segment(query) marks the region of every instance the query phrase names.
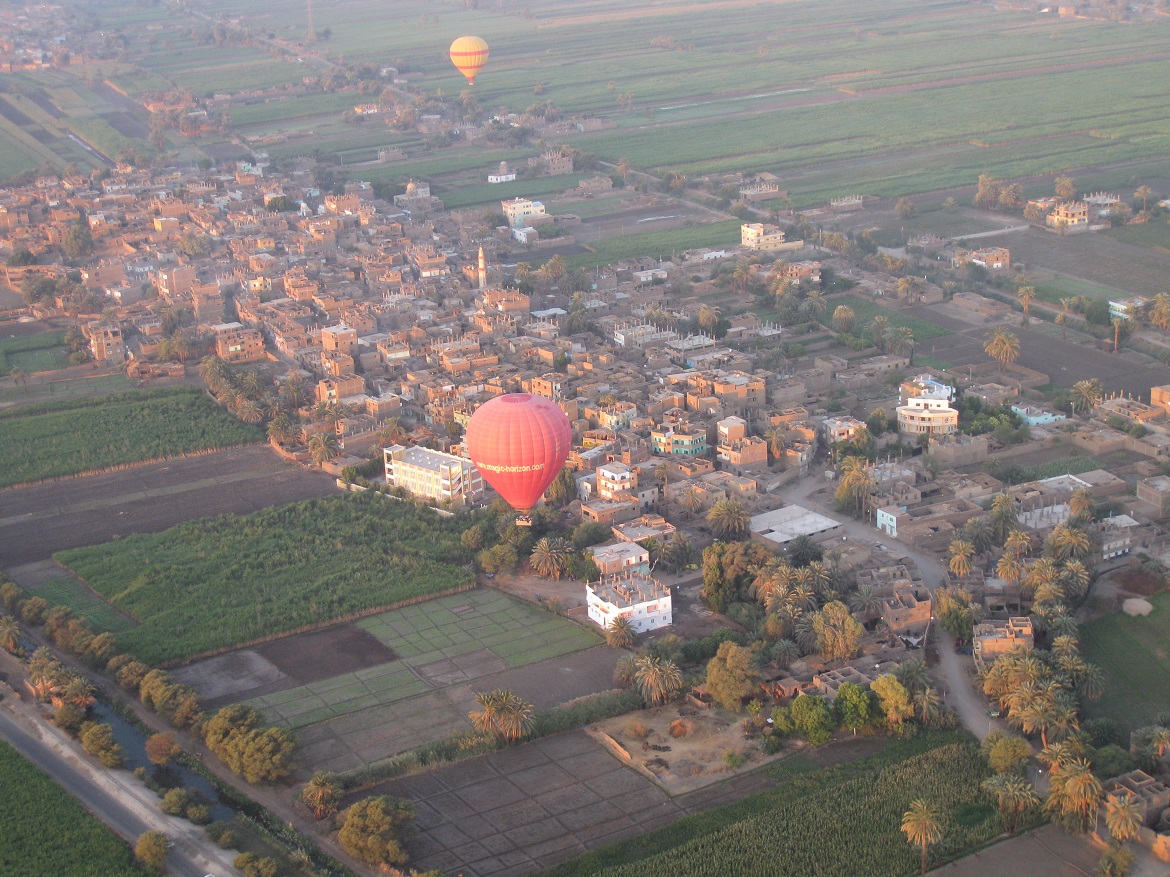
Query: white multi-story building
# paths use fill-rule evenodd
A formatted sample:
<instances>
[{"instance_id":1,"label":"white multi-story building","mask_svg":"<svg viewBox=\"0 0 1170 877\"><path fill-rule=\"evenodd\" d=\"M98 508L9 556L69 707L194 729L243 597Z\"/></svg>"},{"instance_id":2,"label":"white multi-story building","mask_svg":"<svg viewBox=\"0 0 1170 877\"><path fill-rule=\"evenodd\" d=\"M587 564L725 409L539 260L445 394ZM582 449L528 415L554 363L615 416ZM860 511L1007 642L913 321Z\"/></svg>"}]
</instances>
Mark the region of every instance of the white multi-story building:
<instances>
[{"instance_id":1,"label":"white multi-story building","mask_svg":"<svg viewBox=\"0 0 1170 877\"><path fill-rule=\"evenodd\" d=\"M958 431L958 411L951 406L955 393L954 387L932 379L929 375L921 375L911 380L904 382L901 387L902 404L897 407L896 412L899 432L910 435L926 435L930 436L949 435Z\"/></svg>"},{"instance_id":2,"label":"white multi-story building","mask_svg":"<svg viewBox=\"0 0 1170 877\"><path fill-rule=\"evenodd\" d=\"M608 628L617 617L626 617L636 632L644 632L672 624L672 606L670 589L651 577L640 573L624 573L619 575L607 576L586 585L588 612L590 619L604 629Z\"/></svg>"},{"instance_id":3,"label":"white multi-story building","mask_svg":"<svg viewBox=\"0 0 1170 877\"><path fill-rule=\"evenodd\" d=\"M400 487L413 496L459 507L482 498L484 493L483 480L478 470L471 461L457 456L416 446L408 447L396 445L384 449L387 483L392 487Z\"/></svg>"},{"instance_id":4,"label":"white multi-story building","mask_svg":"<svg viewBox=\"0 0 1170 877\"><path fill-rule=\"evenodd\" d=\"M607 500L622 500L632 498L638 486L637 472L624 463L614 461L600 466L596 470L598 493L600 497Z\"/></svg>"}]
</instances>

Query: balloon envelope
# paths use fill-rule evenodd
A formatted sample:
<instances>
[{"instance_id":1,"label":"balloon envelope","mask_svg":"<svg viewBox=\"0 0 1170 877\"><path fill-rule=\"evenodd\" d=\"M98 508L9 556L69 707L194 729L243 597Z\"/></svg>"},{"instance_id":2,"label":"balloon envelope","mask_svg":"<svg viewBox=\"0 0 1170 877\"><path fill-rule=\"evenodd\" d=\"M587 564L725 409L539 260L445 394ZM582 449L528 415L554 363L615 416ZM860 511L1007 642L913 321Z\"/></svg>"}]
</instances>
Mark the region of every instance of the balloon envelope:
<instances>
[{"instance_id":1,"label":"balloon envelope","mask_svg":"<svg viewBox=\"0 0 1170 877\"><path fill-rule=\"evenodd\" d=\"M508 394L493 398L476 410L466 428L465 441L469 455L481 474L512 507L521 511L533 508L561 470L571 448L572 434L568 418L555 403L545 398L526 394Z\"/></svg>"},{"instance_id":2,"label":"balloon envelope","mask_svg":"<svg viewBox=\"0 0 1170 877\"><path fill-rule=\"evenodd\" d=\"M474 84L475 76L488 60L489 50L488 44L481 37L471 36L461 36L454 41L450 48L450 57L453 64L468 80L469 84Z\"/></svg>"}]
</instances>

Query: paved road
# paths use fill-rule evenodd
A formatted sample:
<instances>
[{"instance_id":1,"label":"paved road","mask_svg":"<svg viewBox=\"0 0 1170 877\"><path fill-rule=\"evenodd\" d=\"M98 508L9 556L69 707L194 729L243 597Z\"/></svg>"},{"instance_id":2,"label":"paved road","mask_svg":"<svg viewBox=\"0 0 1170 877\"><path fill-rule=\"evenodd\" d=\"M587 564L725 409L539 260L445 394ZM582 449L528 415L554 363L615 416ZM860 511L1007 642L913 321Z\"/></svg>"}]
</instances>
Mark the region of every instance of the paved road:
<instances>
[{"instance_id":1,"label":"paved road","mask_svg":"<svg viewBox=\"0 0 1170 877\"><path fill-rule=\"evenodd\" d=\"M199 826L167 816L160 811L158 799L124 771L110 771L96 765L78 751L76 744L59 731L31 715L28 704L18 703L8 696L0 705L0 735L23 755L43 770L93 814L132 845L143 832L154 829L164 832L175 843L168 856L168 873L181 877L236 875L240 873L230 864L235 855L214 845Z\"/></svg>"},{"instance_id":2,"label":"paved road","mask_svg":"<svg viewBox=\"0 0 1170 877\"><path fill-rule=\"evenodd\" d=\"M1004 728L988 718L986 703L983 697L973 686L974 669L969 658L957 654L954 650L953 638L944 631L936 630L939 663L935 670L936 681L940 686L947 704L954 709L964 727L981 740L993 730L1005 732ZM840 522L845 533L850 538L863 543L879 543L887 548L891 557L905 556L914 561L926 586L932 591L946 580L946 572L941 562L932 556L888 536L876 528L836 512L813 498L812 494L826 487L825 483L813 477L798 480L791 488L783 488L778 492L786 502L796 503Z\"/></svg>"}]
</instances>

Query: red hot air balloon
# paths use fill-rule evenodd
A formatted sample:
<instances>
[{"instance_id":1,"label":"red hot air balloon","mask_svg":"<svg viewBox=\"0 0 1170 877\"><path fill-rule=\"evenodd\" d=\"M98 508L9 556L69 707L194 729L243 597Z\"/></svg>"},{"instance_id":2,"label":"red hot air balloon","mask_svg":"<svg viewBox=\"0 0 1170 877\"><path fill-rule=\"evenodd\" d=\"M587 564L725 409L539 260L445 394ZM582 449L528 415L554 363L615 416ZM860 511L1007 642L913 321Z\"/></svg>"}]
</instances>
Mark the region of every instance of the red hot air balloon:
<instances>
[{"instance_id":1,"label":"red hot air balloon","mask_svg":"<svg viewBox=\"0 0 1170 877\"><path fill-rule=\"evenodd\" d=\"M542 397L521 393L494 397L475 411L466 428L465 441L469 456L482 475L511 506L521 512L532 509L561 470L571 448L572 434L568 418L555 403Z\"/></svg>"}]
</instances>

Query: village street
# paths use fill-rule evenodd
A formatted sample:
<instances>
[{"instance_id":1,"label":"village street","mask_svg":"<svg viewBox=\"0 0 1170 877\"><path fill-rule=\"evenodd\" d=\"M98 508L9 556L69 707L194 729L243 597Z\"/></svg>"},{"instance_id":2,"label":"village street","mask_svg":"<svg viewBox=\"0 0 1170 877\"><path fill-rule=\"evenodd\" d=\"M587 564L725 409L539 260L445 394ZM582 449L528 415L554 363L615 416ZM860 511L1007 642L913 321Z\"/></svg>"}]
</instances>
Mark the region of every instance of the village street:
<instances>
[{"instance_id":1,"label":"village street","mask_svg":"<svg viewBox=\"0 0 1170 877\"><path fill-rule=\"evenodd\" d=\"M883 532L867 524L836 512L813 495L826 488L826 481L810 476L787 488L782 488L778 493L787 502L803 506L840 522L846 538L872 547L876 544L883 546L890 559L905 556L914 561L925 585L933 591L946 580L946 569L940 561L928 554L888 536ZM981 740L994 730L1004 733L1008 731L988 716L986 702L982 694L975 689L973 660L955 652L953 636L935 627L939 663L935 669L935 678L946 703L954 709L963 726Z\"/></svg>"}]
</instances>

